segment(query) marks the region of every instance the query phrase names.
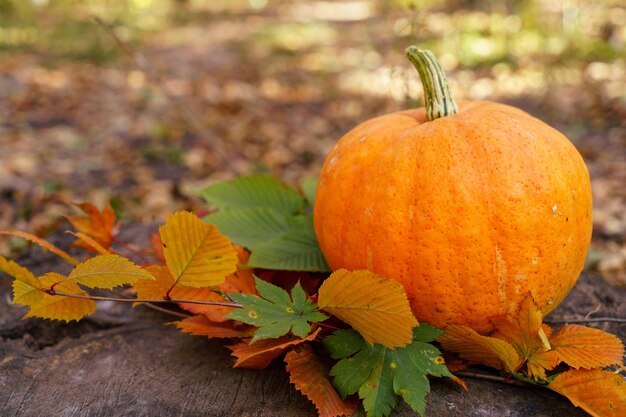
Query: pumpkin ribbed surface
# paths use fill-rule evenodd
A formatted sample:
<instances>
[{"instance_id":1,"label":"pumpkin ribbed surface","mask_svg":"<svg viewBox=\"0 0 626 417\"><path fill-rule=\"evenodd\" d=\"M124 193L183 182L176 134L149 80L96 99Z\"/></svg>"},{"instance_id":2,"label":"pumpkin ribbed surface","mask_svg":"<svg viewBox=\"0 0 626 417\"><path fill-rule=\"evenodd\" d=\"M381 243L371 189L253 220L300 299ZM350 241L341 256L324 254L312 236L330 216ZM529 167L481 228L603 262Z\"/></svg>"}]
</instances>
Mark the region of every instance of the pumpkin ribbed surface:
<instances>
[{"instance_id":1,"label":"pumpkin ribbed surface","mask_svg":"<svg viewBox=\"0 0 626 417\"><path fill-rule=\"evenodd\" d=\"M465 324L482 333L492 330L490 318L507 313L513 313L527 293L531 293L544 314L558 305L571 289L583 267L591 236L591 190L588 172L580 155L571 143L556 130L516 108L491 102L460 102L459 113L429 121L423 109L405 111L372 119L358 126L341 138L329 154L321 171L314 208L315 231L322 251L332 269L366 269L402 282L417 319L443 328L451 324Z\"/></svg>"}]
</instances>

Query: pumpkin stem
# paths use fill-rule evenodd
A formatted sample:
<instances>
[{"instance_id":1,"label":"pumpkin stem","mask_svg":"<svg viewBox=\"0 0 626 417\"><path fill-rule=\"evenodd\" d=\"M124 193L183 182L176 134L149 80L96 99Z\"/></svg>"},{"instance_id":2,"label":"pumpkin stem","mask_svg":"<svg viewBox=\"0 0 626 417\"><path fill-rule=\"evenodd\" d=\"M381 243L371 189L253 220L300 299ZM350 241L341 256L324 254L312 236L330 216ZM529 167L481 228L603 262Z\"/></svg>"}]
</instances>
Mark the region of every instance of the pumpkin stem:
<instances>
[{"instance_id":1,"label":"pumpkin stem","mask_svg":"<svg viewBox=\"0 0 626 417\"><path fill-rule=\"evenodd\" d=\"M405 51L407 57L416 68L420 76L424 92L424 99L428 120L433 120L442 117L453 115L458 113L458 107L453 97L444 72L439 62L431 51L427 50L421 50L414 46L410 46Z\"/></svg>"}]
</instances>

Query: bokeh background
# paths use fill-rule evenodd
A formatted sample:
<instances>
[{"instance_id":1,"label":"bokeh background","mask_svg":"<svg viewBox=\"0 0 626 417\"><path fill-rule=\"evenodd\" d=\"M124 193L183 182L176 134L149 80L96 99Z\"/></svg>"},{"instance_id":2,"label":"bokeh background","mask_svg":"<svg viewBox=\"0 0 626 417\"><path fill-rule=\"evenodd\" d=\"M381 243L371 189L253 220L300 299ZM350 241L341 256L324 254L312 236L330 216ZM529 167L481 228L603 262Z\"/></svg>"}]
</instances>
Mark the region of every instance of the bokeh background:
<instances>
[{"instance_id":1,"label":"bokeh background","mask_svg":"<svg viewBox=\"0 0 626 417\"><path fill-rule=\"evenodd\" d=\"M557 128L572 140L585 158L591 174L594 196L594 239L587 264L611 282L626 286L626 7L623 0L362 0L330 1L259 0L0 0L0 229L19 229L43 235L59 228L65 215L74 214L71 202L87 201L102 205L110 202L124 221L161 222L172 210L203 208L193 191L215 180L251 172L270 173L292 182L316 175L331 145L353 126L373 116L421 105L422 97L417 75L402 54L410 43L434 50L447 71L457 99L492 100L516 105ZM17 239L0 239L0 254L21 250L25 243Z\"/></svg>"}]
</instances>

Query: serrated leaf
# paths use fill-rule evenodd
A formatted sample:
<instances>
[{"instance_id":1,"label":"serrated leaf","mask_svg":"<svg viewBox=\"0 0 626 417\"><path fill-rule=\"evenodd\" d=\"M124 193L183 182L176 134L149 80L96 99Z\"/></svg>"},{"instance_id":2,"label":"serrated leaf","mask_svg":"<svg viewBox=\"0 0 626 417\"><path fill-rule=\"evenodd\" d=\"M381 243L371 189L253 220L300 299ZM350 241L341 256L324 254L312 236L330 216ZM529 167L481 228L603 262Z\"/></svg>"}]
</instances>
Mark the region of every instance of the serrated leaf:
<instances>
[{"instance_id":1,"label":"serrated leaf","mask_svg":"<svg viewBox=\"0 0 626 417\"><path fill-rule=\"evenodd\" d=\"M129 260L120 256L112 254L95 256L78 265L72 270L67 279L72 282L86 286L90 288L98 288L109 289L126 284L131 284L141 280L149 280L154 279L151 274Z\"/></svg>"},{"instance_id":2,"label":"serrated leaf","mask_svg":"<svg viewBox=\"0 0 626 417\"><path fill-rule=\"evenodd\" d=\"M310 323L326 320L327 316L318 311L315 303L307 299L299 283L292 290L292 297L282 288L256 278L255 283L260 296L249 294L228 294L229 297L244 307L231 312L225 317L258 327L251 343L263 339L280 337L290 332L299 337L305 337L311 330Z\"/></svg>"},{"instance_id":3,"label":"serrated leaf","mask_svg":"<svg viewBox=\"0 0 626 417\"><path fill-rule=\"evenodd\" d=\"M228 323L218 323L210 321L205 315L198 315L179 321L173 322L174 325L181 330L186 333L199 336L206 336L209 338L240 338L252 336L254 329L248 326L235 326L232 322Z\"/></svg>"},{"instance_id":4,"label":"serrated leaf","mask_svg":"<svg viewBox=\"0 0 626 417\"><path fill-rule=\"evenodd\" d=\"M458 353L460 357L473 363L482 364L498 369L506 369L511 372L515 372L523 362L523 359L512 345L506 341L501 339L480 335L470 328L466 326L456 325L450 325L445 329L445 333L438 340L444 349L453 352Z\"/></svg>"},{"instance_id":5,"label":"serrated leaf","mask_svg":"<svg viewBox=\"0 0 626 417\"><path fill-rule=\"evenodd\" d=\"M29 233L24 232L20 231L0 231L0 234L18 237L28 240L36 244L45 249L50 251L68 262L73 265L78 265L80 262L64 251L49 242Z\"/></svg>"},{"instance_id":6,"label":"serrated leaf","mask_svg":"<svg viewBox=\"0 0 626 417\"><path fill-rule=\"evenodd\" d=\"M564 362L574 368L600 368L612 365L618 365L622 364L624 352L624 346L618 337L600 330L576 324L566 325L550 338L550 342L553 348L553 352L558 356L559 360Z\"/></svg>"},{"instance_id":7,"label":"serrated leaf","mask_svg":"<svg viewBox=\"0 0 626 417\"><path fill-rule=\"evenodd\" d=\"M104 248L109 248L118 230L115 213L109 204L100 211L93 204L87 203L76 204L86 214L83 216L68 216L67 219L77 231L83 233L91 238ZM95 251L90 245L80 240L78 240L73 243L74 246L79 246L91 251Z\"/></svg>"},{"instance_id":8,"label":"serrated leaf","mask_svg":"<svg viewBox=\"0 0 626 417\"><path fill-rule=\"evenodd\" d=\"M233 367L238 368L245 368L262 369L269 365L273 360L292 347L315 339L321 330L318 329L305 338L298 338L291 336L285 336L275 339L269 339L261 340L255 343L244 341L228 347L237 359Z\"/></svg>"},{"instance_id":9,"label":"serrated leaf","mask_svg":"<svg viewBox=\"0 0 626 417\"><path fill-rule=\"evenodd\" d=\"M292 187L270 176L253 175L239 177L235 179L220 182L209 186L198 192L200 196L220 210L260 207L273 209L282 214L289 215L301 211L305 204L303 197Z\"/></svg>"},{"instance_id":10,"label":"serrated leaf","mask_svg":"<svg viewBox=\"0 0 626 417\"><path fill-rule=\"evenodd\" d=\"M29 305L42 297L38 294L42 291L33 291L41 288L41 284L31 271L13 261L0 256L0 270L13 277L13 304Z\"/></svg>"},{"instance_id":11,"label":"serrated leaf","mask_svg":"<svg viewBox=\"0 0 626 417\"><path fill-rule=\"evenodd\" d=\"M403 287L400 283L365 270L352 272L342 269L333 273L322 285L319 290L318 303L321 309L328 312L349 324L356 330L370 343L378 343L390 348L404 346L412 341L413 329L418 324L413 314Z\"/></svg>"},{"instance_id":12,"label":"serrated leaf","mask_svg":"<svg viewBox=\"0 0 626 417\"><path fill-rule=\"evenodd\" d=\"M300 184L303 194L311 207L313 206L315 199L318 180L317 178L308 178L302 180Z\"/></svg>"},{"instance_id":13,"label":"serrated leaf","mask_svg":"<svg viewBox=\"0 0 626 417\"><path fill-rule=\"evenodd\" d=\"M28 302L29 309L24 317L38 317L48 319L55 319L68 322L74 320L78 321L85 316L93 313L96 308L96 302L89 299L75 298L58 295L51 295L43 292L41 288L49 288L54 284L56 284L54 288L56 292L83 296L89 296L76 283L65 280L65 276L51 272L46 274L38 279L38 288L33 287L20 289L21 294L19 294L20 304Z\"/></svg>"},{"instance_id":14,"label":"serrated leaf","mask_svg":"<svg viewBox=\"0 0 626 417\"><path fill-rule=\"evenodd\" d=\"M288 232L276 238L255 245L250 248L252 253L249 262L249 267L279 270L303 271L316 272L328 272L330 269L319 247L312 224L311 222L311 226L295 231Z\"/></svg>"},{"instance_id":15,"label":"serrated leaf","mask_svg":"<svg viewBox=\"0 0 626 417\"><path fill-rule=\"evenodd\" d=\"M402 348L388 349L379 344L371 345L354 330L340 330L325 338L323 344L333 357L342 359L331 369L331 374L334 378L334 384L343 397L358 392L368 416L375 417L388 415L396 404L396 395L400 395L410 407L422 415L425 409L425 398L430 389L427 375L454 377L443 364L440 351L432 345L416 340ZM415 330L415 337L425 339L430 329ZM354 349L345 349L349 345L356 346L356 352L350 353Z\"/></svg>"},{"instance_id":16,"label":"serrated leaf","mask_svg":"<svg viewBox=\"0 0 626 417\"><path fill-rule=\"evenodd\" d=\"M626 415L626 383L622 375L600 370L571 370L556 376L547 387L568 398L575 406L580 407L594 417L622 417Z\"/></svg>"},{"instance_id":17,"label":"serrated leaf","mask_svg":"<svg viewBox=\"0 0 626 417\"><path fill-rule=\"evenodd\" d=\"M355 413L357 408L354 403L342 400L329 379L328 369L315 354L309 345L303 345L288 352L285 358L286 368L290 376L290 382L311 401L312 401L318 411L319 417L349 416Z\"/></svg>"},{"instance_id":18,"label":"serrated leaf","mask_svg":"<svg viewBox=\"0 0 626 417\"><path fill-rule=\"evenodd\" d=\"M215 226L203 224L194 214L187 212L178 212L167 217L165 225L160 227L159 231L164 247L164 254L167 265L177 285L192 287L203 287L216 286L224 282L225 278L236 270L237 256L232 244L228 239L218 232Z\"/></svg>"}]
</instances>

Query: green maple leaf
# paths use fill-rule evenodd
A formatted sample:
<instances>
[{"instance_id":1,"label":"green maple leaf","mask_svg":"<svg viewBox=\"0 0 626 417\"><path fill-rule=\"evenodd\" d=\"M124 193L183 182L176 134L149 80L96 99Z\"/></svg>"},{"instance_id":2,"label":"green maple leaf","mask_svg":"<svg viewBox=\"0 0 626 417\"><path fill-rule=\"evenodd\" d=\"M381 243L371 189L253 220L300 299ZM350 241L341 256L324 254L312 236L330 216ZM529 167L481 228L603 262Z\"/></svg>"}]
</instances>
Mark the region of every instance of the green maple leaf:
<instances>
[{"instance_id":1,"label":"green maple leaf","mask_svg":"<svg viewBox=\"0 0 626 417\"><path fill-rule=\"evenodd\" d=\"M258 327L251 343L262 339L277 338L290 332L299 337L305 337L310 333L311 329L310 323L322 321L329 317L318 311L318 306L307 298L299 282L292 289L291 296L281 288L255 277L256 288L261 297L250 294L227 294L231 298L244 307L230 313L225 317Z\"/></svg>"},{"instance_id":2,"label":"green maple leaf","mask_svg":"<svg viewBox=\"0 0 626 417\"><path fill-rule=\"evenodd\" d=\"M430 390L430 386L427 375L453 377L443 362L440 351L429 343L444 332L424 323L414 329L413 342L403 348L388 349L378 344L370 345L355 331L351 329L338 330L324 340L323 344L334 359L340 360L329 372L334 378L333 383L343 397L357 393L362 400L368 417L388 416L395 406L398 394L415 411L421 415L425 412L426 396Z\"/></svg>"}]
</instances>

